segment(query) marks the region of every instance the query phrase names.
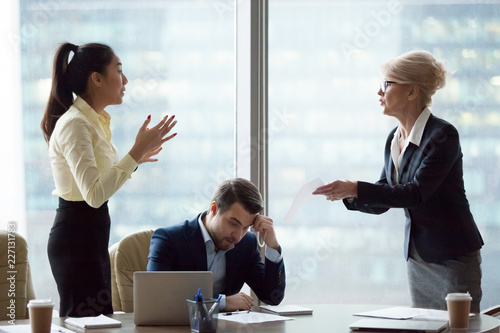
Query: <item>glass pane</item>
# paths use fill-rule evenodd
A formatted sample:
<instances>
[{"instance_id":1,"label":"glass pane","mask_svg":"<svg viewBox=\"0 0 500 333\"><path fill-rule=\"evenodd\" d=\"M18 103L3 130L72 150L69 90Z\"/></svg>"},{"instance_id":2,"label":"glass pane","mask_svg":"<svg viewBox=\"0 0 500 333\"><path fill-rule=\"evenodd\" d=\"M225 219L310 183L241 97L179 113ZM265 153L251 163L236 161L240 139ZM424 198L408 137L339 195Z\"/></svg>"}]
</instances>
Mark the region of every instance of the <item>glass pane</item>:
<instances>
[{"instance_id":1,"label":"glass pane","mask_svg":"<svg viewBox=\"0 0 500 333\"><path fill-rule=\"evenodd\" d=\"M178 136L165 145L158 162L142 164L132 177L111 199L109 204L112 223L110 244L114 243L130 232L179 223L205 209L220 178L233 178L234 142L234 6L231 1L89 1L51 1L45 2L26 0L21 3L22 65L24 136L28 236L36 294L40 297L58 295L48 263L46 247L48 236L57 205L57 199L51 196L53 182L46 146L39 126L50 88L53 55L59 43L67 41L77 44L89 42L102 42L110 45L121 59L124 73L129 79L123 105L106 108L112 117L113 142L120 150L122 157L131 148L138 130L147 116L151 113L153 122L157 122L165 115L176 115Z\"/></svg>"},{"instance_id":2,"label":"glass pane","mask_svg":"<svg viewBox=\"0 0 500 333\"><path fill-rule=\"evenodd\" d=\"M432 107L433 113L453 123L459 130L464 158L465 184L472 211L486 244L483 250L483 309L498 303L500 288L496 280L500 272L495 262L500 254L494 240L500 236L498 165L500 146L497 137L499 128L500 4L466 4L460 1L419 2L397 1L304 1L270 0L269 39L269 106L270 110L269 187L269 215L279 222L278 234L286 259L288 286L285 301L291 303L355 303L410 304L403 251L404 215L402 210L394 209L380 216L347 211L341 202L331 203L323 198L298 195L302 186L319 177L325 182L340 179L377 181L382 169L384 144L389 131L397 125L397 120L382 115L377 94L381 77L379 66L388 60L412 49L425 49L445 60L448 68L456 72L445 88L436 93Z\"/></svg>"}]
</instances>

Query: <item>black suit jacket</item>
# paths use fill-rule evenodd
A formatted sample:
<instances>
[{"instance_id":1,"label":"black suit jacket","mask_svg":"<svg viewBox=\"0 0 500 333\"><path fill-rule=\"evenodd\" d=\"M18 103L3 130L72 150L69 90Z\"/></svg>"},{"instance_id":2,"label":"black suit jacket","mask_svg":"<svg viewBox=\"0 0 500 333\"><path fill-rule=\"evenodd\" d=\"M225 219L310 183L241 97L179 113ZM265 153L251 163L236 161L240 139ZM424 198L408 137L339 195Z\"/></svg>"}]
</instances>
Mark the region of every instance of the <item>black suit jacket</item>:
<instances>
[{"instance_id":1,"label":"black suit jacket","mask_svg":"<svg viewBox=\"0 0 500 333\"><path fill-rule=\"evenodd\" d=\"M405 235L405 258L408 259L409 243L411 239L423 260L427 262L440 262L470 253L481 248L484 243L470 211L469 204L465 194L463 175L462 154L457 130L453 125L431 114L425 126L420 145L409 144L403 156L399 172L399 184L394 183L393 177L395 169L391 155L391 144L396 128L389 134L385 148L385 164L379 181L374 184L358 181L358 197L350 203L344 199L345 206L351 210L357 210L368 213L380 214L394 207L403 208L406 216Z\"/></svg>"},{"instance_id":2,"label":"black suit jacket","mask_svg":"<svg viewBox=\"0 0 500 333\"><path fill-rule=\"evenodd\" d=\"M245 282L256 294L260 300L268 304L277 305L283 300L285 288L285 272L283 260L279 263L274 263L266 259L265 264L262 262L258 248L256 236L252 232L247 232L240 242L236 244L232 250L226 252L226 269L225 290L221 293L228 296L238 293ZM179 225L157 229L152 235L147 271L207 271L206 248L198 221L199 214L194 220L185 222Z\"/></svg>"}]
</instances>

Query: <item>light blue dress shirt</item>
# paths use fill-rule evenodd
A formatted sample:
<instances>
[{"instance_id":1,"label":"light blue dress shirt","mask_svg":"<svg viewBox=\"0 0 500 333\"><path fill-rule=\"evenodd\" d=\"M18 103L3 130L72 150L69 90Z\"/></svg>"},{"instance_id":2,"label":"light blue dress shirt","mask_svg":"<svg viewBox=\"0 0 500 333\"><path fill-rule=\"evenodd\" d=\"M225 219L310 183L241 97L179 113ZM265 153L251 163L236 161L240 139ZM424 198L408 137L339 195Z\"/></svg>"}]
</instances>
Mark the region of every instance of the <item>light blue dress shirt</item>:
<instances>
[{"instance_id":1,"label":"light blue dress shirt","mask_svg":"<svg viewBox=\"0 0 500 333\"><path fill-rule=\"evenodd\" d=\"M225 295L219 293L225 288L226 264L226 260L225 256L226 252L234 248L234 246L224 251L220 250L215 252L215 245L204 224L202 218L206 216L206 213L202 213L199 218L198 221L205 244L207 257L207 269L213 273L213 281L214 285L213 290L213 295L222 295L220 302L220 309L224 309L226 306L226 299ZM266 246L265 253L265 257L276 264L282 260L282 253L270 247Z\"/></svg>"}]
</instances>

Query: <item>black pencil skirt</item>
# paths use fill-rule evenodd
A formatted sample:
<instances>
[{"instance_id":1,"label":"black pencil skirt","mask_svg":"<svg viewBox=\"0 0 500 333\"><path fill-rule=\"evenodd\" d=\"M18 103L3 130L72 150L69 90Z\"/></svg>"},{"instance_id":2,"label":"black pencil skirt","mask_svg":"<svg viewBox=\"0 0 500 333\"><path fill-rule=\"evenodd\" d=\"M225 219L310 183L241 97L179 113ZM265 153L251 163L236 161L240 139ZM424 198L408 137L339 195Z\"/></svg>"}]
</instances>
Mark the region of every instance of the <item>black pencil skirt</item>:
<instances>
[{"instance_id":1,"label":"black pencil skirt","mask_svg":"<svg viewBox=\"0 0 500 333\"><path fill-rule=\"evenodd\" d=\"M111 294L111 277L108 247L110 231L110 219L107 202L97 209L91 207L85 201L77 202L71 202L60 198L55 220L49 236L48 247L48 255L52 272L56 282L60 298L60 306L59 313L61 317L68 316L79 317L113 313Z\"/></svg>"}]
</instances>

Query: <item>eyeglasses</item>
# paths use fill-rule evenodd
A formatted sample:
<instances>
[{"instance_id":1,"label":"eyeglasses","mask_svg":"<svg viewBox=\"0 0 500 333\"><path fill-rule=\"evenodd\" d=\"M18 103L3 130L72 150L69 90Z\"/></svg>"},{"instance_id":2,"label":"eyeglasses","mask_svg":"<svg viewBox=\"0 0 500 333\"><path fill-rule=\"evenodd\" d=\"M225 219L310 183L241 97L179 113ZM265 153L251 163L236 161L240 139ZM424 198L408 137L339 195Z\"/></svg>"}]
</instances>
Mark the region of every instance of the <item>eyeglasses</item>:
<instances>
[{"instance_id":1,"label":"eyeglasses","mask_svg":"<svg viewBox=\"0 0 500 333\"><path fill-rule=\"evenodd\" d=\"M384 80L380 84L380 88L381 92L385 94L388 86L391 84L397 84L397 82Z\"/></svg>"}]
</instances>

